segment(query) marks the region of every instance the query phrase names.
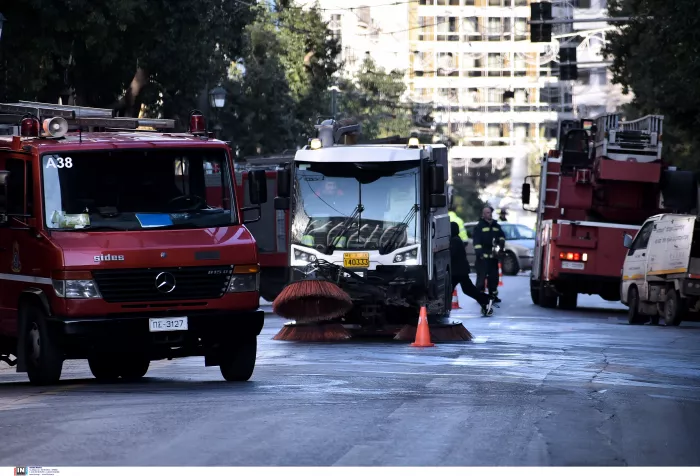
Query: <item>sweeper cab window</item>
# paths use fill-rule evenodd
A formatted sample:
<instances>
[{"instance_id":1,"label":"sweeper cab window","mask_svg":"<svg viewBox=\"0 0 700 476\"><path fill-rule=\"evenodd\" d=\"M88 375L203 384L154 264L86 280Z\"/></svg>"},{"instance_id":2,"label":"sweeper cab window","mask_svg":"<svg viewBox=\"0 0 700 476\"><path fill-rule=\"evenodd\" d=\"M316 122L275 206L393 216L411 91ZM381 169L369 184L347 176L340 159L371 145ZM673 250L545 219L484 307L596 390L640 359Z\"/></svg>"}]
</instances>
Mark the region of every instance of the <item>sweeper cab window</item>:
<instances>
[{"instance_id":1,"label":"sweeper cab window","mask_svg":"<svg viewBox=\"0 0 700 476\"><path fill-rule=\"evenodd\" d=\"M330 250L378 250L387 252L420 242L420 217L414 210L419 203L420 191L420 164L416 161L382 163L296 163L294 194L292 213L291 239L294 244L311 247L325 253ZM390 239L397 227L399 237ZM386 249L389 241L391 249Z\"/></svg>"},{"instance_id":2,"label":"sweeper cab window","mask_svg":"<svg viewBox=\"0 0 700 476\"><path fill-rule=\"evenodd\" d=\"M97 231L126 230L142 230L162 228L207 228L238 224L225 151L213 149L164 150L85 151L70 153L49 153L42 157L42 181L46 224L48 228L65 230L86 229Z\"/></svg>"}]
</instances>

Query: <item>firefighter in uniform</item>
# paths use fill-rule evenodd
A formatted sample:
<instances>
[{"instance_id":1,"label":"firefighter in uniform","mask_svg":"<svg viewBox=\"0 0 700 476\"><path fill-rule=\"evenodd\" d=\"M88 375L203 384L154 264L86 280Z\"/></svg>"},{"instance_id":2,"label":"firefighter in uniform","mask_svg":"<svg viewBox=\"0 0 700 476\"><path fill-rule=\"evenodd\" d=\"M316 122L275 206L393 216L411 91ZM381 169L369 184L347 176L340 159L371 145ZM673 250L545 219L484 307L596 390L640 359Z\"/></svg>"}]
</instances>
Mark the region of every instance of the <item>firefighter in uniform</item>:
<instances>
[{"instance_id":1,"label":"firefighter in uniform","mask_svg":"<svg viewBox=\"0 0 700 476\"><path fill-rule=\"evenodd\" d=\"M456 213L453 208L448 213L450 222L453 222L457 224L459 228L459 235L458 235L463 242L467 242L468 236L466 230L464 226L464 222Z\"/></svg>"},{"instance_id":2,"label":"firefighter in uniform","mask_svg":"<svg viewBox=\"0 0 700 476\"><path fill-rule=\"evenodd\" d=\"M473 244L476 257L476 267L477 277L475 285L479 290L483 290L485 286L485 280L488 279L488 289L489 293L496 303L502 302L498 297L499 268L498 265L499 261L496 246L500 247L501 253L505 248L505 235L498 223L492 217L493 210L489 207L483 208L482 217L474 228Z\"/></svg>"}]
</instances>

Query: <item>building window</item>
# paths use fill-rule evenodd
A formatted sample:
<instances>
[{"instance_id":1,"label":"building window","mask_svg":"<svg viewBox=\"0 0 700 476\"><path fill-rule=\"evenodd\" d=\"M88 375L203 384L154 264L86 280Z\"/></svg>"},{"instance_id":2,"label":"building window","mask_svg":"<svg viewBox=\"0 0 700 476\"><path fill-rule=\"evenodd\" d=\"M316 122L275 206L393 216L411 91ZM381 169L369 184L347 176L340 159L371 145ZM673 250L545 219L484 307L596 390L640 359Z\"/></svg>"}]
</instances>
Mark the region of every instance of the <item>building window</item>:
<instances>
[{"instance_id":1,"label":"building window","mask_svg":"<svg viewBox=\"0 0 700 476\"><path fill-rule=\"evenodd\" d=\"M500 18L490 17L492 18L488 18L486 32L489 41L500 41L501 36L503 32L503 28L502 19Z\"/></svg>"},{"instance_id":2,"label":"building window","mask_svg":"<svg viewBox=\"0 0 700 476\"><path fill-rule=\"evenodd\" d=\"M437 41L459 41L458 28L457 17L437 17L436 20L437 37Z\"/></svg>"},{"instance_id":3,"label":"building window","mask_svg":"<svg viewBox=\"0 0 700 476\"><path fill-rule=\"evenodd\" d=\"M469 41L480 41L480 37L481 37L478 26L478 17L465 17L461 19L461 31L463 35L462 41L468 42Z\"/></svg>"},{"instance_id":4,"label":"building window","mask_svg":"<svg viewBox=\"0 0 700 476\"><path fill-rule=\"evenodd\" d=\"M435 17L418 17L418 29L420 33L418 40L421 41L434 41Z\"/></svg>"},{"instance_id":5,"label":"building window","mask_svg":"<svg viewBox=\"0 0 700 476\"><path fill-rule=\"evenodd\" d=\"M330 32L330 36L340 42L342 39L342 16L339 14L332 14L331 19L328 26Z\"/></svg>"},{"instance_id":6,"label":"building window","mask_svg":"<svg viewBox=\"0 0 700 476\"><path fill-rule=\"evenodd\" d=\"M367 27L371 26L371 14L369 6L362 6L357 8L355 12L357 16L359 26L367 28Z\"/></svg>"}]
</instances>

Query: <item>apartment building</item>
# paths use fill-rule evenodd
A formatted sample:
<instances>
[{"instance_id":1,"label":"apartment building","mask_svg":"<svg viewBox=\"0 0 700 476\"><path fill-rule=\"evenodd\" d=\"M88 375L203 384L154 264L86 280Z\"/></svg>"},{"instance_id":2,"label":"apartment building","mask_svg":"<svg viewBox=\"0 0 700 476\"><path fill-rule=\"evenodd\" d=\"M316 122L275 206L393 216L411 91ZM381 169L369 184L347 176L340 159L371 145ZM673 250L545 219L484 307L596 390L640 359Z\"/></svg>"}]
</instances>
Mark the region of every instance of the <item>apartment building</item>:
<instances>
[{"instance_id":1,"label":"apartment building","mask_svg":"<svg viewBox=\"0 0 700 476\"><path fill-rule=\"evenodd\" d=\"M527 169L528 158L540 156L554 144L558 120L580 116L592 116L613 110L624 101L618 89L612 86L600 53L607 27L605 23L578 23L556 26L554 32L555 39L551 44L531 43L528 23L531 0L416 0L412 1L362 0L353 5L341 0L319 0L319 4L332 32L341 40L347 74L354 74L364 55L370 54L377 63L388 69L403 69L406 73L407 99L428 111L456 145L450 149L450 180L460 180L476 174L485 175L496 170L509 170L512 180L511 193L517 196ZM555 18L596 18L605 16L606 0L554 0ZM559 44L578 46L580 81L558 81L558 56ZM580 30L595 30L581 42Z\"/></svg>"}]
</instances>

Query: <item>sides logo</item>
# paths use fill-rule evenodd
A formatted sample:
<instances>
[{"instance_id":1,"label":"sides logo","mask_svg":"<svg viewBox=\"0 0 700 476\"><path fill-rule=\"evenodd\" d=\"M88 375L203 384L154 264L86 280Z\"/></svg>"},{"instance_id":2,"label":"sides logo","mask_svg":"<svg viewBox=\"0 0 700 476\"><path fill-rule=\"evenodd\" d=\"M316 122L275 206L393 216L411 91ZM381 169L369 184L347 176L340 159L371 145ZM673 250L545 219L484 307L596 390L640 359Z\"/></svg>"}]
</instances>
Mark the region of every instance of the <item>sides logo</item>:
<instances>
[{"instance_id":1,"label":"sides logo","mask_svg":"<svg viewBox=\"0 0 700 476\"><path fill-rule=\"evenodd\" d=\"M19 253L19 246L18 242L15 241L13 244L13 249L11 266L11 270L16 273L19 273L21 270L21 263Z\"/></svg>"}]
</instances>

